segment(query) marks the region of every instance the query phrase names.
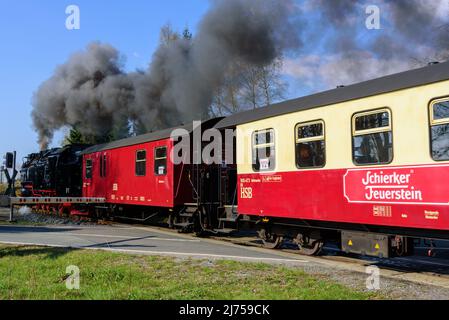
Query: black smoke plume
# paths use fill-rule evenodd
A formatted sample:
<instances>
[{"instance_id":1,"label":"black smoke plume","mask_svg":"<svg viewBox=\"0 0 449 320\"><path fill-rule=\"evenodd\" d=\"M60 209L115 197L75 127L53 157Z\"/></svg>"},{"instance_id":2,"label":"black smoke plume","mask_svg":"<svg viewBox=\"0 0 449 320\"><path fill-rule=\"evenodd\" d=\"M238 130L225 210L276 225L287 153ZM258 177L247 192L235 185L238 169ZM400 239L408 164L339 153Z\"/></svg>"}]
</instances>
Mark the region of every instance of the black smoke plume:
<instances>
[{"instance_id":1,"label":"black smoke plume","mask_svg":"<svg viewBox=\"0 0 449 320\"><path fill-rule=\"evenodd\" d=\"M55 132L61 128L74 126L83 133L100 136L109 134L116 125L128 120L137 121L149 131L207 117L208 110L216 90L222 83L225 74L238 60L260 66L268 65L285 51L301 46L292 17L295 7L290 0L216 0L211 2L211 8L201 21L196 36L192 39L180 39L160 46L155 53L147 71L128 73L123 72L122 60L118 51L109 45L98 43L91 43L85 51L72 55L65 64L58 67L52 77L42 84L34 96L32 117L39 136L40 148L46 148L51 141Z\"/></svg>"},{"instance_id":2,"label":"black smoke plume","mask_svg":"<svg viewBox=\"0 0 449 320\"><path fill-rule=\"evenodd\" d=\"M370 1L354 0L305 0L303 3L308 12L310 22L306 31L308 48L304 49L299 58L295 60L286 61L285 68L286 73L295 76L314 90L321 90L340 85L345 85L378 77L389 74L423 66L432 61L444 61L449 59L449 3L445 0L374 0ZM376 5L380 11L381 30L370 30L364 25L368 16L366 10L369 5Z\"/></svg>"}]
</instances>

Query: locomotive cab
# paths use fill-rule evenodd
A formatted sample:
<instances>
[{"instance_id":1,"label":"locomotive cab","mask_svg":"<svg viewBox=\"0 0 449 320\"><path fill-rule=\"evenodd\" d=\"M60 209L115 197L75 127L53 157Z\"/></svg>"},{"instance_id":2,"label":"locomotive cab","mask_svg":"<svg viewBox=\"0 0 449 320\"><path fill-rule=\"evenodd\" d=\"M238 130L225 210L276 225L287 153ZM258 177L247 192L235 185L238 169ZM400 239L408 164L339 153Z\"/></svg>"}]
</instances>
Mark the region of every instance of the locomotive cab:
<instances>
[{"instance_id":1,"label":"locomotive cab","mask_svg":"<svg viewBox=\"0 0 449 320\"><path fill-rule=\"evenodd\" d=\"M68 196L73 197L77 197L81 196L81 171L82 167L81 160L81 152L88 146L84 145L70 145L65 147L52 149L28 155L24 160L21 170L22 190L23 197L56 197L64 197Z\"/></svg>"}]
</instances>

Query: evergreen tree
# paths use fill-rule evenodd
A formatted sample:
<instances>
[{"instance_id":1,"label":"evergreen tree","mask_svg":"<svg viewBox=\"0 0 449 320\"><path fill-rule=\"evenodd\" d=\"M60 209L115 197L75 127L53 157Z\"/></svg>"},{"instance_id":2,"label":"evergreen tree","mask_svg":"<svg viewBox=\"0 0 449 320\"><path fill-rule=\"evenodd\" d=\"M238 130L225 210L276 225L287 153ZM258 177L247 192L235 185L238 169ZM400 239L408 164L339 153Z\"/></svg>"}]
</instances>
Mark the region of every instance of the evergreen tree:
<instances>
[{"instance_id":1,"label":"evergreen tree","mask_svg":"<svg viewBox=\"0 0 449 320\"><path fill-rule=\"evenodd\" d=\"M98 136L91 134L84 134L79 131L76 127L73 127L64 139L63 144L64 146L68 145L77 144L84 144L91 145L107 143L113 141L113 137L111 133L99 136Z\"/></svg>"},{"instance_id":2,"label":"evergreen tree","mask_svg":"<svg viewBox=\"0 0 449 320\"><path fill-rule=\"evenodd\" d=\"M187 25L184 30L182 35L184 39L188 40L192 40L193 36L193 35L190 31L189 27Z\"/></svg>"},{"instance_id":3,"label":"evergreen tree","mask_svg":"<svg viewBox=\"0 0 449 320\"><path fill-rule=\"evenodd\" d=\"M82 132L78 131L75 127L71 129L68 134L65 138L63 143L64 145L81 144L86 144L86 142L84 136L80 133Z\"/></svg>"},{"instance_id":4,"label":"evergreen tree","mask_svg":"<svg viewBox=\"0 0 449 320\"><path fill-rule=\"evenodd\" d=\"M132 130L131 124L128 118L127 117L123 117L123 118L119 123L115 125L111 133L111 136L112 140L119 140L124 139L130 137L131 133L131 128Z\"/></svg>"},{"instance_id":5,"label":"evergreen tree","mask_svg":"<svg viewBox=\"0 0 449 320\"><path fill-rule=\"evenodd\" d=\"M135 120L131 122L131 129L130 129L132 137L133 136L137 136L142 135L148 133L148 131L144 125L139 120Z\"/></svg>"}]
</instances>

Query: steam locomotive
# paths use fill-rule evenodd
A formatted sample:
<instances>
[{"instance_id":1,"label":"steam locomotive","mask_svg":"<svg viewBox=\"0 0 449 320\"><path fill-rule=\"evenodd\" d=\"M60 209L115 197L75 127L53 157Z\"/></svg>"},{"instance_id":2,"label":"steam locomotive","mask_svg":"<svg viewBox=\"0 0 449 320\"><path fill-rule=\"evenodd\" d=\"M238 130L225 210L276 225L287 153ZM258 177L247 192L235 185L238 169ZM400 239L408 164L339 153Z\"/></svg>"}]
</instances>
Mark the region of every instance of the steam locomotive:
<instances>
[{"instance_id":1,"label":"steam locomotive","mask_svg":"<svg viewBox=\"0 0 449 320\"><path fill-rule=\"evenodd\" d=\"M82 197L81 179L82 181L82 152L89 146L83 145L70 145L62 148L56 148L31 154L25 158L20 171L22 186L21 194L25 197Z\"/></svg>"},{"instance_id":2,"label":"steam locomotive","mask_svg":"<svg viewBox=\"0 0 449 320\"><path fill-rule=\"evenodd\" d=\"M155 216L166 217L168 226L198 233L225 233L241 227L255 230L266 247L278 249L286 238L294 241L303 255L318 255L326 241L336 241L343 251L382 257L412 254L414 238L449 239L449 113L449 62L446 62L345 87L218 119L203 121L200 136L208 136L207 131L213 129L224 142L221 150L214 150L214 163L196 159L209 148L204 140L195 147L195 128L191 125L161 131L97 146L72 146L29 156L22 169L24 195L53 196L65 195L104 198L106 204L89 206L85 215L120 217L148 222ZM190 152L180 161L173 161L172 155L179 151L180 139L172 137L175 129L189 139ZM233 139L226 139L229 131L234 132ZM233 150L231 156L222 150ZM78 214L83 211L75 209L71 213Z\"/></svg>"}]
</instances>

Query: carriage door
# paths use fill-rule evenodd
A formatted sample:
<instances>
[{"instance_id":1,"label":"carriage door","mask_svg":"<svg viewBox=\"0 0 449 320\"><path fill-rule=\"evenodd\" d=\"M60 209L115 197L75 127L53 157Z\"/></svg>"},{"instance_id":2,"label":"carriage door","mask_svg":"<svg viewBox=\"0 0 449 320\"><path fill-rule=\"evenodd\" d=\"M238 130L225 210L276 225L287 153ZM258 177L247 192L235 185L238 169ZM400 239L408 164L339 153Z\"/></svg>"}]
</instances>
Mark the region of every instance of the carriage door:
<instances>
[{"instance_id":1,"label":"carriage door","mask_svg":"<svg viewBox=\"0 0 449 320\"><path fill-rule=\"evenodd\" d=\"M86 158L84 161L83 185L83 196L86 197L92 197L93 195L93 158Z\"/></svg>"},{"instance_id":2,"label":"carriage door","mask_svg":"<svg viewBox=\"0 0 449 320\"><path fill-rule=\"evenodd\" d=\"M232 134L232 139L227 135L225 129L222 133L223 140L222 151L222 155L220 192L220 198L222 206L237 206L237 167L236 163L237 159L236 154L236 136Z\"/></svg>"},{"instance_id":3,"label":"carriage door","mask_svg":"<svg viewBox=\"0 0 449 320\"><path fill-rule=\"evenodd\" d=\"M99 158L97 162L99 163L99 178L96 182L96 188L95 197L108 198L108 187L107 189L108 183L108 179L107 181L108 173L108 157L107 153L100 153L100 154Z\"/></svg>"}]
</instances>

